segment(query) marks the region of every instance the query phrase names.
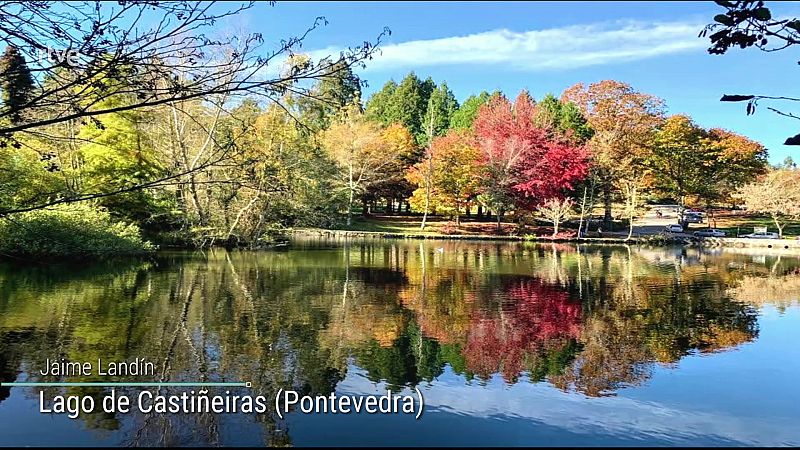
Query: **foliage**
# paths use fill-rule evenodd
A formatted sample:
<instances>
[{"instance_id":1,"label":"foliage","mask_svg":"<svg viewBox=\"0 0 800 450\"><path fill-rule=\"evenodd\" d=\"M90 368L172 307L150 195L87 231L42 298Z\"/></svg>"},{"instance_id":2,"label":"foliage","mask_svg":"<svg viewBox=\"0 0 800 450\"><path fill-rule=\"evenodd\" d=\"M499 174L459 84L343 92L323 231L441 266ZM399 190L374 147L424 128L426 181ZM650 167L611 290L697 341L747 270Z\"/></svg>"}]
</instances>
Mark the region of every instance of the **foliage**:
<instances>
[{"instance_id":1,"label":"foliage","mask_svg":"<svg viewBox=\"0 0 800 450\"><path fill-rule=\"evenodd\" d=\"M456 111L454 111L450 122L452 128L462 130L471 129L480 107L489 101L490 97L503 95L499 92L496 92L490 95L487 91L482 91L479 95L470 95Z\"/></svg>"},{"instance_id":2,"label":"foliage","mask_svg":"<svg viewBox=\"0 0 800 450\"><path fill-rule=\"evenodd\" d=\"M404 125L420 144L425 142L425 130L423 125L427 110L429 100L435 88L435 83L430 79L422 81L411 71L398 85L392 81L386 83L382 89L370 98L366 105L365 113L368 118L386 125L397 123ZM442 98L442 105L446 109L447 98Z\"/></svg>"},{"instance_id":3,"label":"foliage","mask_svg":"<svg viewBox=\"0 0 800 450\"><path fill-rule=\"evenodd\" d=\"M646 162L651 174L654 188L684 204L686 196L693 196L706 202L729 200L736 189L746 182L764 173L766 166L766 151L762 145L734 133L720 129L705 130L697 126L687 115L675 115L666 119L655 135L654 144Z\"/></svg>"},{"instance_id":4,"label":"foliage","mask_svg":"<svg viewBox=\"0 0 800 450\"><path fill-rule=\"evenodd\" d=\"M82 163L83 188L90 192L110 192L157 179L163 173L161 163L157 158L152 140L154 136L146 130L152 126L153 116L140 110L133 110L105 115L100 121L90 123L81 128L77 138L87 143L77 150ZM127 217L134 219L141 219L149 214L148 210L151 206L146 192L141 190L101 199L101 204L119 211L125 211ZM119 97L112 97L101 107L110 107L126 103L126 99Z\"/></svg>"},{"instance_id":5,"label":"foliage","mask_svg":"<svg viewBox=\"0 0 800 450\"><path fill-rule=\"evenodd\" d=\"M435 138L432 143L430 150L430 160L421 162L412 167L408 173L408 179L419 187L414 192L409 201L414 211L424 211L426 202L425 195L426 188L430 188L430 206L437 211L454 217L458 225L461 212L468 202L476 192L479 180L477 166L479 155L477 145L470 135L462 132L451 131L447 135ZM430 171L430 177L426 176L426 171Z\"/></svg>"},{"instance_id":6,"label":"foliage","mask_svg":"<svg viewBox=\"0 0 800 450\"><path fill-rule=\"evenodd\" d=\"M509 212L520 218L548 200L573 198L580 183L602 187L608 219L612 200L617 191L629 205L652 193L691 196L708 204L730 200L730 194L765 171L765 148L728 130L700 130L689 118L664 120L662 101L613 79L568 89L560 99L548 94L538 104L524 91L512 103L499 92L471 95L461 106L446 83L408 73L399 83L389 81L361 106L362 81L352 68L374 53L372 42L318 61L295 51L306 35L286 40L266 57L259 56L260 37L244 35L210 40L202 34L215 20L254 7L210 12L185 3L151 5L159 17L150 33L125 40L118 23L137 24L142 3L112 5L77 2L63 15L46 15L53 7L46 3L0 5L0 11L25 19L0 60L4 106L0 117L0 215L14 215L53 206L88 201L101 206L115 220L135 223L147 239L179 245L257 246L271 239L272 231L294 226L339 227L345 210L349 224L360 200L365 217L380 199L387 201L386 214L412 207L423 212L422 227L430 213L458 218L477 204L480 219L486 207L498 218ZM34 23L58 26L66 31L58 39L70 48L90 48L76 66L33 58L28 44L43 32ZM96 33L85 28L87 11L108 21L108 28ZM283 54L289 55L278 77L263 67ZM171 31L185 40L180 50L172 40L160 47L157 40ZM158 50L143 59L147 49Z\"/></svg>"},{"instance_id":7,"label":"foliage","mask_svg":"<svg viewBox=\"0 0 800 450\"><path fill-rule=\"evenodd\" d=\"M651 146L654 133L662 121L664 105L662 100L654 96L638 92L626 83L612 80L605 80L586 86L580 83L566 89L562 95L561 100L576 105L587 120L594 133L587 144L598 181L603 189L603 194L606 227L611 227L611 206L615 182L621 175L637 171L641 163Z\"/></svg>"},{"instance_id":8,"label":"foliage","mask_svg":"<svg viewBox=\"0 0 800 450\"><path fill-rule=\"evenodd\" d=\"M342 109L354 103L360 103L361 79L355 74L345 60L341 59L325 69L325 73L320 78L318 82L311 90L311 95L298 98L298 109L306 125L318 130L327 128L331 121Z\"/></svg>"},{"instance_id":9,"label":"foliage","mask_svg":"<svg viewBox=\"0 0 800 450\"><path fill-rule=\"evenodd\" d=\"M482 156L481 164L484 171L482 191L482 199L489 208L499 212L514 206L530 210L548 198L561 196L577 182L585 177L588 169L587 158L583 148L575 147L553 135L550 128L541 128L536 122L538 111L533 99L523 90L513 104L501 96L494 97L480 109L474 125Z\"/></svg>"},{"instance_id":10,"label":"foliage","mask_svg":"<svg viewBox=\"0 0 800 450\"><path fill-rule=\"evenodd\" d=\"M706 174L706 182L702 184L698 195L710 201L730 201L733 195L738 188L765 173L767 169L767 150L763 145L736 133L718 128L711 128L707 133L711 150L702 163Z\"/></svg>"},{"instance_id":11,"label":"foliage","mask_svg":"<svg viewBox=\"0 0 800 450\"><path fill-rule=\"evenodd\" d=\"M444 135L451 126L451 119L453 115L458 108L458 103L445 82L442 82L430 95L428 103L422 123L422 131L429 139L435 136L439 136Z\"/></svg>"},{"instance_id":12,"label":"foliage","mask_svg":"<svg viewBox=\"0 0 800 450\"><path fill-rule=\"evenodd\" d=\"M781 237L787 220L800 220L800 170L779 169L770 171L758 181L749 184L742 187L736 195L743 200L749 211L765 213L771 216Z\"/></svg>"},{"instance_id":13,"label":"foliage","mask_svg":"<svg viewBox=\"0 0 800 450\"><path fill-rule=\"evenodd\" d=\"M559 230L559 226L561 222L569 218L572 212L574 205L573 200L568 198L566 199L552 198L547 200L537 207L537 212L553 223L553 237L557 236Z\"/></svg>"},{"instance_id":14,"label":"foliage","mask_svg":"<svg viewBox=\"0 0 800 450\"><path fill-rule=\"evenodd\" d=\"M649 163L653 169L657 187L667 194L678 200L680 205L684 205L686 194L697 193L705 180L703 170L703 163L709 156L705 152L708 148L705 144L705 132L695 124L688 116L676 115L667 118L656 134Z\"/></svg>"},{"instance_id":15,"label":"foliage","mask_svg":"<svg viewBox=\"0 0 800 450\"><path fill-rule=\"evenodd\" d=\"M353 204L357 195L364 192L369 185L378 181L393 158L397 154L399 149L406 149L410 146L403 141L402 133L390 133L385 136L379 125L366 119L355 107L351 106L342 116L340 120L324 131L321 141L324 147L338 164L340 168L339 180L348 193L348 210L347 224L351 225ZM385 139L388 135L392 141Z\"/></svg>"},{"instance_id":16,"label":"foliage","mask_svg":"<svg viewBox=\"0 0 800 450\"><path fill-rule=\"evenodd\" d=\"M8 117L12 124L16 124L20 122L22 118L22 112L29 98L33 91L33 79L24 57L15 46L7 46L5 51L0 59L0 92L3 104L2 114Z\"/></svg>"},{"instance_id":17,"label":"foliage","mask_svg":"<svg viewBox=\"0 0 800 450\"><path fill-rule=\"evenodd\" d=\"M103 208L97 205L79 203L23 213L0 219L0 253L16 257L41 259L48 258L74 258L107 257L116 255L144 253L153 249L152 245L142 240L137 225L114 221L109 213Z\"/></svg>"},{"instance_id":18,"label":"foliage","mask_svg":"<svg viewBox=\"0 0 800 450\"><path fill-rule=\"evenodd\" d=\"M711 42L708 52L712 54L724 54L731 48L737 47L744 49L754 46L764 52L773 52L785 49L800 42L800 21L795 17L775 17L770 9L760 0L735 1L717 0L717 4L725 9L725 12L714 16L714 23L706 25L699 36L708 37ZM720 101L736 102L747 101L746 110L747 115L754 114L760 100L774 100L798 102L800 98L774 95L723 95ZM784 145L800 145L800 133L785 140ZM772 111L782 116L798 119L796 114L768 107Z\"/></svg>"},{"instance_id":19,"label":"foliage","mask_svg":"<svg viewBox=\"0 0 800 450\"><path fill-rule=\"evenodd\" d=\"M537 114L536 121L540 126L551 130L561 137L576 145L581 145L588 141L592 136L593 132L586 119L578 108L572 103L564 103L551 94L547 94L542 100L537 103Z\"/></svg>"}]
</instances>

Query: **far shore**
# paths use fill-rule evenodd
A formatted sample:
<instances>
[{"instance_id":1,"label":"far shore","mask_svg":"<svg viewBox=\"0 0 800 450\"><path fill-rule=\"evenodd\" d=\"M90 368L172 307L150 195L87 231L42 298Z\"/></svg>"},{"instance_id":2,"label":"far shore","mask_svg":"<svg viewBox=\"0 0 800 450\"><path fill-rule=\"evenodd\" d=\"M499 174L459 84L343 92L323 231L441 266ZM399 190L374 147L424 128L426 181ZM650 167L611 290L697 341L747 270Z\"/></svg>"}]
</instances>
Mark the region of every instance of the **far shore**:
<instances>
[{"instance_id":1,"label":"far shore","mask_svg":"<svg viewBox=\"0 0 800 450\"><path fill-rule=\"evenodd\" d=\"M472 234L447 234L428 232L397 232L342 230L314 228L300 228L291 230L291 234L310 236L356 238L389 239L448 240L522 242L553 243L569 243L607 245L631 244L638 245L667 246L683 246L713 248L736 248L743 249L750 248L762 250L774 250L783 252L800 253L800 239L754 239L727 237L723 238L706 238L682 235L678 236L662 235L636 236L631 237L615 235L600 237L538 236L528 235L524 236L506 235Z\"/></svg>"}]
</instances>

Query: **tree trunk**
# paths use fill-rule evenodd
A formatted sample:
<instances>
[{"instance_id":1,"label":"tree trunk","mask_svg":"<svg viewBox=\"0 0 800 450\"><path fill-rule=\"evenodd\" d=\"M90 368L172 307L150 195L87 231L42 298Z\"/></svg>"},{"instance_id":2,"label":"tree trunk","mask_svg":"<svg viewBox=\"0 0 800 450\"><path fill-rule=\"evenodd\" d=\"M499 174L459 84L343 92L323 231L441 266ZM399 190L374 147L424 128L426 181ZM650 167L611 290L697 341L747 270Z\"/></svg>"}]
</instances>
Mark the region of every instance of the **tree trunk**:
<instances>
[{"instance_id":1,"label":"tree trunk","mask_svg":"<svg viewBox=\"0 0 800 450\"><path fill-rule=\"evenodd\" d=\"M478 205L477 212L477 218L479 219L483 219L483 210L482 205Z\"/></svg>"},{"instance_id":2,"label":"tree trunk","mask_svg":"<svg viewBox=\"0 0 800 450\"><path fill-rule=\"evenodd\" d=\"M430 190L429 183L426 182L426 189L425 204L423 216L421 223L420 230L424 230L426 223L429 208L430 204Z\"/></svg>"},{"instance_id":3,"label":"tree trunk","mask_svg":"<svg viewBox=\"0 0 800 450\"><path fill-rule=\"evenodd\" d=\"M585 188L584 187L583 201L582 199L581 208L581 213L580 217L578 230L577 237L580 238L582 234L586 204L587 189Z\"/></svg>"},{"instance_id":4,"label":"tree trunk","mask_svg":"<svg viewBox=\"0 0 800 450\"><path fill-rule=\"evenodd\" d=\"M604 213L604 228L608 230L612 230L612 196L611 187L608 181L603 186Z\"/></svg>"},{"instance_id":5,"label":"tree trunk","mask_svg":"<svg viewBox=\"0 0 800 450\"><path fill-rule=\"evenodd\" d=\"M629 218L629 232L627 237L626 240L630 240L632 238L633 228L633 222L634 218L632 213Z\"/></svg>"},{"instance_id":6,"label":"tree trunk","mask_svg":"<svg viewBox=\"0 0 800 450\"><path fill-rule=\"evenodd\" d=\"M354 197L354 189L350 189L348 207L347 224L349 227L352 223L352 208Z\"/></svg>"},{"instance_id":7,"label":"tree trunk","mask_svg":"<svg viewBox=\"0 0 800 450\"><path fill-rule=\"evenodd\" d=\"M779 238L782 239L783 233L783 228L780 223L777 215L774 215L773 218L774 223L775 223L778 230Z\"/></svg>"},{"instance_id":8,"label":"tree trunk","mask_svg":"<svg viewBox=\"0 0 800 450\"><path fill-rule=\"evenodd\" d=\"M554 230L552 236L552 237L556 237L558 233L559 229L560 221L557 219L553 221L554 226Z\"/></svg>"},{"instance_id":9,"label":"tree trunk","mask_svg":"<svg viewBox=\"0 0 800 450\"><path fill-rule=\"evenodd\" d=\"M387 196L386 201L385 214L390 215L393 213L392 203L392 199L388 197Z\"/></svg>"},{"instance_id":10,"label":"tree trunk","mask_svg":"<svg viewBox=\"0 0 800 450\"><path fill-rule=\"evenodd\" d=\"M349 164L348 168L349 192L349 198L347 216L347 224L349 227L352 223L352 207L354 199L355 188L354 183L354 177L352 164Z\"/></svg>"}]
</instances>

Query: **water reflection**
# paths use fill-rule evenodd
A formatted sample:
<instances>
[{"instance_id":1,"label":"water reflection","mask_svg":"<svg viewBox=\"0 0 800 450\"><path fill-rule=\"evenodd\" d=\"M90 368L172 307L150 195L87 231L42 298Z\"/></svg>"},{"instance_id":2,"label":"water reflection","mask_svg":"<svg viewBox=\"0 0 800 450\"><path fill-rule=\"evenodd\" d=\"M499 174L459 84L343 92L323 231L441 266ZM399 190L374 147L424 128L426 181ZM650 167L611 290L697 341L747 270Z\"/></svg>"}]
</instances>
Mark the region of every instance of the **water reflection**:
<instances>
[{"instance_id":1,"label":"water reflection","mask_svg":"<svg viewBox=\"0 0 800 450\"><path fill-rule=\"evenodd\" d=\"M657 367L674 367L686 354L728 351L759 337L758 308L768 301L785 310L800 292L800 262L793 258L768 256L756 262L750 255L692 250L503 243L299 240L289 252L224 252L162 254L155 261L90 267L0 268L0 376L3 380L54 381L37 373L47 358L62 357L76 361L146 358L157 363L160 371L154 381L253 381L252 394L271 396L283 387L320 395L333 392L353 370L396 391L424 382L434 392L444 373L460 377L475 390L499 376L508 385L539 383L591 397L615 396L622 388L645 385ZM292 444L292 428L272 415L148 415L133 413L123 415L85 414L80 417L84 427L95 431L96 441L134 445L245 444ZM39 391L14 389L30 408ZM0 389L0 411L10 407L9 389Z\"/></svg>"}]
</instances>

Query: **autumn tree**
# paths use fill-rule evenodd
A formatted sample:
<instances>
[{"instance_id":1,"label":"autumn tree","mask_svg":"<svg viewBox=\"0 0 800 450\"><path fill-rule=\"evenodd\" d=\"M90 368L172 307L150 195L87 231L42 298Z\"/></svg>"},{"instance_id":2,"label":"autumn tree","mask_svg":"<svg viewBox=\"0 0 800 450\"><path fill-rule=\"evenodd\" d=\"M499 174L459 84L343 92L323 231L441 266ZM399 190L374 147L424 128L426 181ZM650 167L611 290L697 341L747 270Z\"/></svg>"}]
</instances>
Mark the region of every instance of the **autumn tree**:
<instances>
[{"instance_id":1,"label":"autumn tree","mask_svg":"<svg viewBox=\"0 0 800 450\"><path fill-rule=\"evenodd\" d=\"M478 186L478 165L479 151L473 138L465 133L452 131L446 135L433 139L430 149L430 158L415 165L408 171L408 179L418 187L409 201L414 210L422 212L426 207L449 214L455 218L456 224L460 224L460 214L470 199L475 193Z\"/></svg>"},{"instance_id":2,"label":"autumn tree","mask_svg":"<svg viewBox=\"0 0 800 450\"><path fill-rule=\"evenodd\" d=\"M637 165L652 143L653 133L662 120L664 107L662 99L636 91L628 84L612 80L605 80L586 86L578 83L564 91L561 100L576 104L594 132L587 144L602 192L605 212L604 217L605 226L610 228L612 219L611 209L615 181L622 175L631 171L638 170Z\"/></svg>"},{"instance_id":3,"label":"autumn tree","mask_svg":"<svg viewBox=\"0 0 800 450\"><path fill-rule=\"evenodd\" d=\"M457 101L444 82L430 95L423 124L424 139L421 144L425 146L422 151L420 164L421 170L416 174L423 179L415 181L424 188L424 199L423 216L419 228L424 230L431 207L432 183L434 172L432 160L433 156L431 147L435 137L444 135L450 127L451 118L458 106Z\"/></svg>"},{"instance_id":4,"label":"autumn tree","mask_svg":"<svg viewBox=\"0 0 800 450\"><path fill-rule=\"evenodd\" d=\"M386 201L386 213L391 215L394 201L398 199L402 200L410 196L413 191L413 187L405 178L406 171L419 160L417 147L414 138L408 130L400 123L394 123L384 128L382 134L384 142L387 146L388 163L383 170L383 175L380 180L369 185L361 199L366 205L378 198L383 197ZM398 207L398 213L400 207L401 203Z\"/></svg>"},{"instance_id":5,"label":"autumn tree","mask_svg":"<svg viewBox=\"0 0 800 450\"><path fill-rule=\"evenodd\" d=\"M783 231L787 221L800 219L800 170L779 169L771 171L757 181L744 186L737 192L737 197L741 198L749 211L767 214L773 219L780 237L784 236Z\"/></svg>"},{"instance_id":6,"label":"autumn tree","mask_svg":"<svg viewBox=\"0 0 800 450\"><path fill-rule=\"evenodd\" d=\"M553 237L557 236L559 229L559 224L570 217L574 203L570 198L563 199L555 198L550 198L536 208L537 212L550 221L553 225Z\"/></svg>"},{"instance_id":7,"label":"autumn tree","mask_svg":"<svg viewBox=\"0 0 800 450\"><path fill-rule=\"evenodd\" d=\"M378 181L383 174L385 169L392 161L391 147L387 145L379 124L368 120L359 110L358 105L352 105L345 110L340 119L323 132L321 141L323 146L340 166L341 172L340 178L348 194L347 225L352 225L352 212L354 201L357 195L363 192L369 184Z\"/></svg>"},{"instance_id":8,"label":"autumn tree","mask_svg":"<svg viewBox=\"0 0 800 450\"><path fill-rule=\"evenodd\" d=\"M512 104L503 96L494 97L480 109L473 125L481 151L482 183L479 199L499 216L507 209L514 207L532 210L540 203L552 197L560 197L586 175L587 166L586 155L582 148L574 146L554 135L553 130L538 125L536 119L539 114L536 104L527 92L523 91Z\"/></svg>"},{"instance_id":9,"label":"autumn tree","mask_svg":"<svg viewBox=\"0 0 800 450\"><path fill-rule=\"evenodd\" d=\"M701 184L705 182L703 167L704 162L711 160L708 150L705 130L699 127L687 115L676 115L668 117L655 134L652 152L649 159L649 163L654 172L656 187L666 194L675 198L682 208L685 204L687 195L699 192Z\"/></svg>"},{"instance_id":10,"label":"autumn tree","mask_svg":"<svg viewBox=\"0 0 800 450\"><path fill-rule=\"evenodd\" d=\"M492 97L488 102L480 108L473 125L480 146L481 158L482 180L479 200L484 206L495 213L499 230L502 215L513 207L516 199L514 188L520 181L520 171L524 160L532 156L537 143L545 138L543 130L537 128L532 120L534 112L534 101L524 90L519 95L513 104L503 96Z\"/></svg>"},{"instance_id":11,"label":"autumn tree","mask_svg":"<svg viewBox=\"0 0 800 450\"><path fill-rule=\"evenodd\" d=\"M713 202L729 199L736 189L744 184L752 181L766 170L766 149L760 144L735 133L720 129L706 130L696 125L688 116L682 115L668 117L655 134L654 143L647 159L647 164L654 187L660 191L675 198L683 206L688 195L704 203L710 212Z\"/></svg>"},{"instance_id":12,"label":"autumn tree","mask_svg":"<svg viewBox=\"0 0 800 450\"><path fill-rule=\"evenodd\" d=\"M330 56L294 64L294 56L307 37L326 23L322 16L312 21L301 35L269 40L278 44L271 47L259 33L223 33L217 25L243 12L264 7L255 3L219 7L201 2L120 2L114 3L77 1L64 8L53 2L0 2L0 40L26 57L35 88L21 104L0 111L0 135L18 145L25 133L50 134L55 127L67 128L90 122L101 128L104 119L112 114L153 109L195 100L213 103L220 97L256 97L266 102L285 104L286 96L313 96L314 81L326 76L336 64L347 66L360 65L373 54L381 37ZM92 200L150 188L155 183L169 183L182 175L171 171L162 178L141 183L128 183L114 191L55 192L30 204L0 210L0 214L12 214L44 208L58 204ZM70 61L40 58L40 53L50 48L75 51ZM198 172L229 163L234 151L221 160L195 166L191 171ZM24 77L25 70L5 67L5 79ZM275 71L282 59L288 62L286 70Z\"/></svg>"},{"instance_id":13,"label":"autumn tree","mask_svg":"<svg viewBox=\"0 0 800 450\"><path fill-rule=\"evenodd\" d=\"M730 131L718 128L713 128L707 131L708 144L711 148L711 161L706 161L704 167L711 165L710 170L705 170L706 181L702 183L699 195L706 200L707 206L716 201L729 201L739 187L751 182L759 176L765 174L768 166L767 161L767 150L763 145L746 137Z\"/></svg>"}]
</instances>

